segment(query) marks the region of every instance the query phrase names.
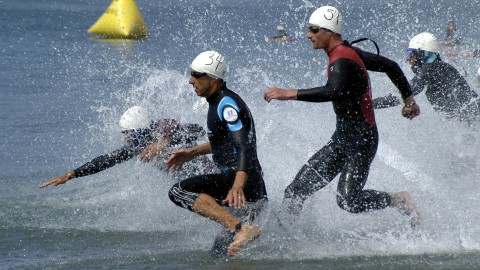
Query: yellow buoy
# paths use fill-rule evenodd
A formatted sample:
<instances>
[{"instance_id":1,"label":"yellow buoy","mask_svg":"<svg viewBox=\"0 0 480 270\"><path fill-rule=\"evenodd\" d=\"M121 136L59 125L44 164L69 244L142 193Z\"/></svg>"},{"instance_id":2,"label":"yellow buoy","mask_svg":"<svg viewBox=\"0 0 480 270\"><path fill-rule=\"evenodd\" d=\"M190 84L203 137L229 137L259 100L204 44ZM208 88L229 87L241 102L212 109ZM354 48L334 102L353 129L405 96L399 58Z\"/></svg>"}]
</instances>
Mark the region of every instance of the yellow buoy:
<instances>
[{"instance_id":1,"label":"yellow buoy","mask_svg":"<svg viewBox=\"0 0 480 270\"><path fill-rule=\"evenodd\" d=\"M145 38L148 34L148 30L137 6L134 0L113 0L111 4L99 19L88 29L88 33L98 34L108 38L121 38L138 39Z\"/></svg>"}]
</instances>

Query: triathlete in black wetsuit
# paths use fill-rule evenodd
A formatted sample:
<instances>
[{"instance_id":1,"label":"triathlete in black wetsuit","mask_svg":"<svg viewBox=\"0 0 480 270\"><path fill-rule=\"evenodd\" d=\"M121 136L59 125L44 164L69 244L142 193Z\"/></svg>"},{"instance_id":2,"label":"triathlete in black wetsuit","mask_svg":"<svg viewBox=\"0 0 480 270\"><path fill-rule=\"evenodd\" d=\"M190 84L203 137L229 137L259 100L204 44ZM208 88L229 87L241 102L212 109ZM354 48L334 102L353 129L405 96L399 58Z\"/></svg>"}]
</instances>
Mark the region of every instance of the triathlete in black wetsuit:
<instances>
[{"instance_id":1,"label":"triathlete in black wetsuit","mask_svg":"<svg viewBox=\"0 0 480 270\"><path fill-rule=\"evenodd\" d=\"M478 94L472 90L463 76L451 65L445 62L438 56L431 64L423 64L419 63L411 67L416 76L411 80L412 90L415 96L420 93L425 89L425 94L428 100L435 110L443 115L447 118L455 118L464 121L469 121L478 120L480 113L480 103L478 99Z\"/></svg>"},{"instance_id":2,"label":"triathlete in black wetsuit","mask_svg":"<svg viewBox=\"0 0 480 270\"><path fill-rule=\"evenodd\" d=\"M260 164L257 157L256 146L256 137L254 123L251 113L244 101L236 94L227 88L223 80L226 68L226 63L222 55L214 51L207 51L198 55L192 63L189 83L193 85L197 95L206 98L209 105L207 124L209 142L192 148L174 151L167 162L168 168L177 169L196 156L212 153L214 161L222 172L218 174L209 174L188 178L174 185L169 192L170 199L177 205L220 223L230 232L228 240L220 238L224 246L215 244L211 254L216 256L220 254L232 256L236 254L246 242L253 240L260 235L259 229L249 224L267 199L266 191ZM258 202L254 208L245 216L241 213L231 213L220 205L233 206L236 210L245 209L247 202Z\"/></svg>"},{"instance_id":3,"label":"triathlete in black wetsuit","mask_svg":"<svg viewBox=\"0 0 480 270\"><path fill-rule=\"evenodd\" d=\"M407 192L389 193L372 190L364 190L371 163L375 155L378 144L378 135L371 97L370 81L367 69L386 72L401 91L407 105L403 109L403 115L408 118L413 118L419 113L403 73L394 62L383 57L367 53L351 47L340 38L342 18L336 8L327 6L317 9L310 18L308 37L312 42L314 49L324 49L329 58L328 79L326 86L300 90L286 90L275 87L270 88L265 91L264 98L269 102L274 99L285 100L291 99L312 102L332 102L337 117L336 130L332 137L330 142L311 157L285 191L284 201L287 205L289 213L298 214L307 197L327 185L339 174L337 202L342 209L355 213L382 209L388 206L393 206L398 208L408 215L415 211L415 207ZM418 216L412 222L412 226L416 226L419 221Z\"/></svg>"},{"instance_id":4,"label":"triathlete in black wetsuit","mask_svg":"<svg viewBox=\"0 0 480 270\"><path fill-rule=\"evenodd\" d=\"M437 39L433 34L425 32L414 36L410 42L407 52L409 54L407 59L410 63L415 76L411 81L412 91L415 96L425 90L425 94L429 102L437 112L441 113L445 118L453 118L471 123L480 120L480 101L476 92L472 90L463 76L451 65L442 60L438 52L439 48ZM396 105L395 97L391 95L383 98L374 99L375 108L391 107Z\"/></svg>"},{"instance_id":5,"label":"triathlete in black wetsuit","mask_svg":"<svg viewBox=\"0 0 480 270\"><path fill-rule=\"evenodd\" d=\"M173 119L165 119L154 122L150 121L149 117L141 107L135 106L125 112L121 120L120 124L126 137L126 144L122 147L108 154L97 157L64 175L52 179L39 186L42 188L51 185L55 186L62 184L71 179L85 176L97 173L123 162L131 159L135 156L141 154L142 161L149 161L155 156L165 159L167 154L165 150L169 148L188 147L194 146L199 138L205 135L205 131L197 124L181 124L177 121ZM130 122L122 122L124 119ZM124 128L125 123L128 128ZM194 173L193 171L188 173ZM193 170L193 168L188 169Z\"/></svg>"},{"instance_id":6,"label":"triathlete in black wetsuit","mask_svg":"<svg viewBox=\"0 0 480 270\"><path fill-rule=\"evenodd\" d=\"M260 164L257 157L255 128L252 116L247 106L241 98L235 93L227 88L225 82L219 90L207 98L209 108L207 122L209 140L213 159L217 166L221 170L220 174L201 175L192 177L174 185L170 191L169 196L174 203L182 207L192 210L192 204L200 193L207 193L221 204L226 197L234 182L237 171L245 171L248 175L248 179L243 189L245 193L245 198L247 202L255 202L261 199L266 199L267 197Z\"/></svg>"}]
</instances>

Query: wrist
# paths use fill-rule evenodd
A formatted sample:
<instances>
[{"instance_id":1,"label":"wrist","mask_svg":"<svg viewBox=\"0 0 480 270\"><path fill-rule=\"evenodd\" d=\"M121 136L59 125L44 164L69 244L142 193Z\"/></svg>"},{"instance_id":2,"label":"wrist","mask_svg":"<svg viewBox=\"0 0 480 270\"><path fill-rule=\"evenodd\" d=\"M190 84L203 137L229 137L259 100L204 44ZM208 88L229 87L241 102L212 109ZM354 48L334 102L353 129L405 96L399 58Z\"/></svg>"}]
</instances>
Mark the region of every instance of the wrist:
<instances>
[{"instance_id":1,"label":"wrist","mask_svg":"<svg viewBox=\"0 0 480 270\"><path fill-rule=\"evenodd\" d=\"M288 91L289 95L288 94L288 99L293 100L297 100L298 98L297 99L298 94L298 90L296 89L292 89Z\"/></svg>"},{"instance_id":2,"label":"wrist","mask_svg":"<svg viewBox=\"0 0 480 270\"><path fill-rule=\"evenodd\" d=\"M412 107L417 104L416 103L415 101L410 101L412 102L407 102L405 103L405 107Z\"/></svg>"},{"instance_id":3,"label":"wrist","mask_svg":"<svg viewBox=\"0 0 480 270\"><path fill-rule=\"evenodd\" d=\"M416 104L415 100L413 96L414 95L411 95L403 99L405 106L410 107Z\"/></svg>"},{"instance_id":4,"label":"wrist","mask_svg":"<svg viewBox=\"0 0 480 270\"><path fill-rule=\"evenodd\" d=\"M70 171L72 172L68 172L67 175L67 180L68 180L72 179L76 177L75 171Z\"/></svg>"},{"instance_id":5,"label":"wrist","mask_svg":"<svg viewBox=\"0 0 480 270\"><path fill-rule=\"evenodd\" d=\"M242 185L234 184L231 189L242 189L242 191L244 187Z\"/></svg>"}]
</instances>

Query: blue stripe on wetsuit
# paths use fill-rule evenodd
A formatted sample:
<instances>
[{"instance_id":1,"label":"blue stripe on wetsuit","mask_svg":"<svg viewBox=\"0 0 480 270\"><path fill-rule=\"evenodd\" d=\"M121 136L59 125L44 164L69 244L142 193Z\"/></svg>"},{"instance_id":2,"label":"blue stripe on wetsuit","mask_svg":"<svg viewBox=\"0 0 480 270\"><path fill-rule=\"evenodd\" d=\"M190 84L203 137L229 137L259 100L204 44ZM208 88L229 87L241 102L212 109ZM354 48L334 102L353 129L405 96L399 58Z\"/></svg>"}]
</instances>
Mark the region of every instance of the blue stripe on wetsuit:
<instances>
[{"instance_id":1,"label":"blue stripe on wetsuit","mask_svg":"<svg viewBox=\"0 0 480 270\"><path fill-rule=\"evenodd\" d=\"M243 125L239 118L234 122L228 122L223 116L223 112L226 107L230 107L236 110L238 116L240 110L238 106L234 100L230 97L226 96L220 101L218 106L217 109L217 113L220 119L227 121L227 126L230 131L236 131L240 130L243 126Z\"/></svg>"}]
</instances>

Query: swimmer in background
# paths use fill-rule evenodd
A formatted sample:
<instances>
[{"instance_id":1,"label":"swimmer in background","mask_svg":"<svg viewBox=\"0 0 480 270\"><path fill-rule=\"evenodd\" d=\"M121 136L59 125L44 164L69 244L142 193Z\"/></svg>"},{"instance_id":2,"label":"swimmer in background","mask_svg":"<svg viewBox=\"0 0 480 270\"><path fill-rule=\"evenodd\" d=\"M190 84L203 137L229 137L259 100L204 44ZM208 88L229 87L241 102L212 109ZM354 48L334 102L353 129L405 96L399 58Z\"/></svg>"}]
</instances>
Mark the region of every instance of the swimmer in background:
<instances>
[{"instance_id":1,"label":"swimmer in background","mask_svg":"<svg viewBox=\"0 0 480 270\"><path fill-rule=\"evenodd\" d=\"M273 42L286 42L288 43L293 41L293 39L287 34L285 29L282 25L278 25L277 28L277 35L273 37L266 37L266 41L270 43Z\"/></svg>"},{"instance_id":2,"label":"swimmer in background","mask_svg":"<svg viewBox=\"0 0 480 270\"><path fill-rule=\"evenodd\" d=\"M454 118L472 124L480 120L480 103L478 94L470 87L465 79L455 67L441 59L439 51L439 43L436 37L432 33L424 32L415 36L411 39L407 51L407 60L410 64L413 72L415 75L410 82L413 94L416 95L424 91L428 101L432 106L436 112L449 119ZM390 94L384 97L374 99L373 104L375 109L386 108L398 105L401 101L394 95Z\"/></svg>"},{"instance_id":3,"label":"swimmer in background","mask_svg":"<svg viewBox=\"0 0 480 270\"><path fill-rule=\"evenodd\" d=\"M108 154L102 155L97 157L75 169L70 171L65 174L49 180L40 185L39 188L44 188L50 185L55 186L63 184L72 179L86 176L98 173L104 170L131 159L139 154L141 162L150 162L153 158L158 157L165 159L170 153L166 150L171 147L191 147L197 145L196 141L207 134L199 124L183 124L173 119L163 119L156 122L152 121L149 114L143 107L138 106L134 106L125 111L119 122L120 129L125 138L125 144L120 148ZM194 173L194 167L185 168L184 172ZM203 169L206 165L202 163Z\"/></svg>"},{"instance_id":4,"label":"swimmer in background","mask_svg":"<svg viewBox=\"0 0 480 270\"><path fill-rule=\"evenodd\" d=\"M463 39L461 33L457 28L456 22L452 20L448 22L446 30L446 34L444 39L439 41L439 44L444 47L444 52L446 56L455 57L480 57L480 50L478 49L463 51L460 48L463 42L462 41Z\"/></svg>"}]
</instances>

